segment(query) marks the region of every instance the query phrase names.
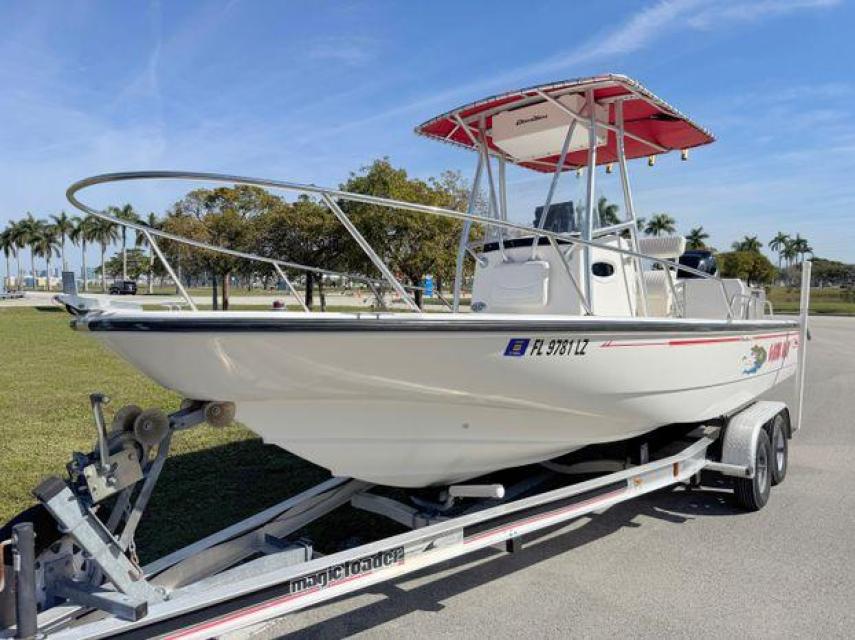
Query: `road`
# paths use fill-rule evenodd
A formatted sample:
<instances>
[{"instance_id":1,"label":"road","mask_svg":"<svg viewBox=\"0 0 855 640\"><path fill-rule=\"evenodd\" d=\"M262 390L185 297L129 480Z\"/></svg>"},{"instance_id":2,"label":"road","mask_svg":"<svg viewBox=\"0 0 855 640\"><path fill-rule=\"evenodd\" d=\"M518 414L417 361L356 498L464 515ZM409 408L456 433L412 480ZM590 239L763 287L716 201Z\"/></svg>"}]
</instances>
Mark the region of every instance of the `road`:
<instances>
[{"instance_id":1,"label":"road","mask_svg":"<svg viewBox=\"0 0 855 640\"><path fill-rule=\"evenodd\" d=\"M758 638L793 637L855 638L855 406L855 318L818 317L812 320L804 427L791 442L790 467L785 483L775 488L765 510L751 514L736 511L724 490L709 487L697 492L676 488L652 494L528 541L522 553L486 552L443 565L436 570L375 588L241 633L242 638L268 639L290 634L295 638L513 638ZM788 401L789 382L773 396Z\"/></svg>"}]
</instances>

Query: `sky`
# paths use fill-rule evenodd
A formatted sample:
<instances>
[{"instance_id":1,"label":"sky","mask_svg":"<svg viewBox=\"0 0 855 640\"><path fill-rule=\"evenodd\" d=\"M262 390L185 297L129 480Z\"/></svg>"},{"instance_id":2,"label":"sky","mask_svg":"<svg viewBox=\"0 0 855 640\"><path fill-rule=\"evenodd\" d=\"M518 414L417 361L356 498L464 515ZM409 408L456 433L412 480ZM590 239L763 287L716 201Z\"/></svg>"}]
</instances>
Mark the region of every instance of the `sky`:
<instances>
[{"instance_id":1,"label":"sky","mask_svg":"<svg viewBox=\"0 0 855 640\"><path fill-rule=\"evenodd\" d=\"M413 127L435 115L490 95L541 83L605 73L625 73L716 134L716 144L693 150L687 163L674 154L660 158L652 169L642 160L629 165L639 216L665 211L677 219L679 233L701 224L721 250L747 233L767 242L778 230L807 237L817 256L855 262L855 72L854 6L851 0L662 0L651 2L474 2L292 1L118 2L1 0L0 11L0 226L31 211L38 218L73 210L64 197L68 184L87 175L125 170L178 169L229 173L335 186L373 159L386 156L415 176L426 177L455 168L470 176L477 160L473 153L414 136ZM150 183L95 188L84 197L95 206L131 202L139 212L163 212L180 194L179 184ZM508 173L510 218L531 223L533 209L544 200L548 178L517 168ZM563 177L556 200L581 198L584 182L571 173ZM618 199L616 177L600 173L598 193Z\"/></svg>"}]
</instances>

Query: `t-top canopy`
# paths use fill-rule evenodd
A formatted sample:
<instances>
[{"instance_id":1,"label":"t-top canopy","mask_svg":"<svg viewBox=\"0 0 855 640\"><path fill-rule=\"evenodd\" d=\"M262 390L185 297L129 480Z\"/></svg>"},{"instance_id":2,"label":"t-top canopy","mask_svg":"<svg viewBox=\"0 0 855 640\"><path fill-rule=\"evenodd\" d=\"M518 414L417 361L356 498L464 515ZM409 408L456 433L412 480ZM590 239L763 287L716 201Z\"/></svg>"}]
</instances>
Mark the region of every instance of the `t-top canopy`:
<instances>
[{"instance_id":1,"label":"t-top canopy","mask_svg":"<svg viewBox=\"0 0 855 640\"><path fill-rule=\"evenodd\" d=\"M492 97L460 107L427 121L416 128L418 134L474 149L481 141L480 125L484 128L483 135L492 154L498 155L515 164L541 172L555 172L571 121L577 120L562 170L574 169L588 165L589 115L585 99L587 90L593 91L597 129L597 165L618 161L617 134L618 130L617 103L622 103L625 135L625 154L627 159L645 157L700 146L714 141L712 134L626 76L612 74L537 86Z\"/></svg>"}]
</instances>

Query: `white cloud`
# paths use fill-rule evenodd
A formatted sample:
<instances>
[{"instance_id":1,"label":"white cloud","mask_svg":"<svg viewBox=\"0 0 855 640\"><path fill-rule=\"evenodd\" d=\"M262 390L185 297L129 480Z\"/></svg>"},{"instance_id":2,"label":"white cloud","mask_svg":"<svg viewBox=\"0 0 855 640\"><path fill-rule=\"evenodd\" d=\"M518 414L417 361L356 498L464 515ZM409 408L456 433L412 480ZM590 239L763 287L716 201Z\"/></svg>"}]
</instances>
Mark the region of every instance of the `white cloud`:
<instances>
[{"instance_id":1,"label":"white cloud","mask_svg":"<svg viewBox=\"0 0 855 640\"><path fill-rule=\"evenodd\" d=\"M341 63L351 66L362 66L374 60L377 54L377 41L371 38L356 36L333 36L314 39L308 48L304 53L308 58L320 61Z\"/></svg>"},{"instance_id":2,"label":"white cloud","mask_svg":"<svg viewBox=\"0 0 855 640\"><path fill-rule=\"evenodd\" d=\"M760 0L748 2L738 0L734 2L716 2L693 15L688 19L687 24L692 27L701 29L714 28L724 22L745 22L774 17L806 9L822 9L836 6L840 4L840 0Z\"/></svg>"},{"instance_id":3,"label":"white cloud","mask_svg":"<svg viewBox=\"0 0 855 640\"><path fill-rule=\"evenodd\" d=\"M554 54L542 59L444 91L418 97L410 101L359 120L352 120L329 132L336 135L344 131L405 114L422 111L434 105L448 105L452 100L480 98L489 91L506 90L514 85L554 80L555 76L572 77L573 70L582 64L640 51L680 29L707 30L724 27L729 24L755 21L761 18L778 16L802 10L823 9L839 4L839 0L765 0L749 3L738 0L660 0L634 14L617 27L600 33L577 47Z\"/></svg>"}]
</instances>

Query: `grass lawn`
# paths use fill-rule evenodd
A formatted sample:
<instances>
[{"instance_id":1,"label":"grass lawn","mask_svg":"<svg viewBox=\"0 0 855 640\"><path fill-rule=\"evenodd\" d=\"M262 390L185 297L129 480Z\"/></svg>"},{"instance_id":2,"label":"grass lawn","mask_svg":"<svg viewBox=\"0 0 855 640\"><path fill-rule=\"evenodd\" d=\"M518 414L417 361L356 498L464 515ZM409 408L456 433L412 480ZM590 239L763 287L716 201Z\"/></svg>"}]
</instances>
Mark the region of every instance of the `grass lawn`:
<instances>
[{"instance_id":1,"label":"grass lawn","mask_svg":"<svg viewBox=\"0 0 855 640\"><path fill-rule=\"evenodd\" d=\"M58 308L0 308L0 352L3 358L0 379L0 524L35 502L30 493L42 478L51 475L65 476L65 465L73 450L90 451L96 439L87 394L98 390L113 398L106 410L108 422L117 408L130 403L145 407L177 408L181 398L153 383L86 335L69 329L69 316ZM137 535L138 545L143 563L185 545L329 477L329 473L274 446L265 445L252 433L238 425L221 429L202 426L175 435L171 454ZM335 539L360 538L368 527L374 537L399 531L391 523L344 507L330 516L328 522L314 525L306 532L314 539L323 539L326 530L335 531Z\"/></svg>"},{"instance_id":2,"label":"grass lawn","mask_svg":"<svg viewBox=\"0 0 855 640\"><path fill-rule=\"evenodd\" d=\"M843 289L832 287L819 288L813 287L811 291L811 296L809 305L811 314L850 315L855 315L855 298L851 293L847 294ZM772 302L775 312L786 313L798 313L800 296L798 288L772 287L767 298Z\"/></svg>"}]
</instances>

